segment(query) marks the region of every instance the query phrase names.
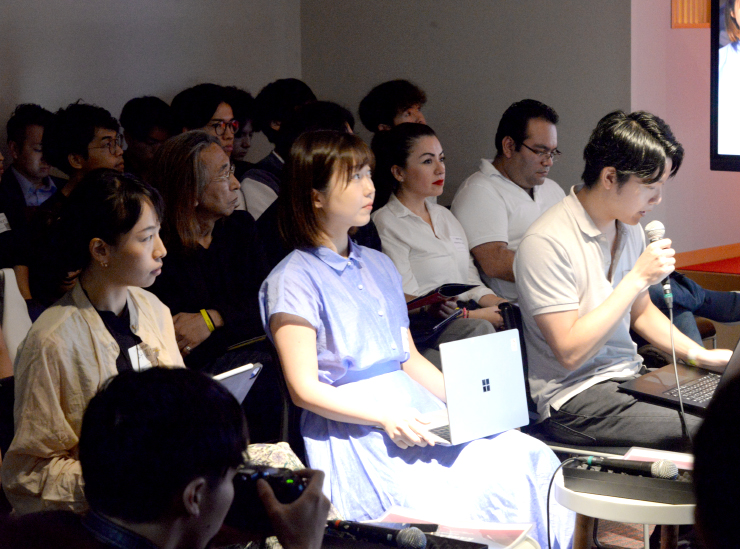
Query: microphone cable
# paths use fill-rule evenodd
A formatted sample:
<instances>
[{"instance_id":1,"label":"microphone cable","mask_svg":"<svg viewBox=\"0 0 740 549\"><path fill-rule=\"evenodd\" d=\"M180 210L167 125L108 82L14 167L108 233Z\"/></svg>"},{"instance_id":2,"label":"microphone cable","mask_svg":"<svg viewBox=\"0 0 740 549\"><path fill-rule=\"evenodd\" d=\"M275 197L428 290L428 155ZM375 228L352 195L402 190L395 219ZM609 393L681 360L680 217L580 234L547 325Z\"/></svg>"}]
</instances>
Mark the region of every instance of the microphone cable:
<instances>
[{"instance_id":1,"label":"microphone cable","mask_svg":"<svg viewBox=\"0 0 740 549\"><path fill-rule=\"evenodd\" d=\"M674 373L676 382L677 393L679 402L679 412L682 428L683 431L688 440L690 445L693 446L693 442L692 437L687 425L683 403L681 387L677 369L677 362L674 341L674 329L673 308L672 303L668 303L670 326L670 339Z\"/></svg>"},{"instance_id":2,"label":"microphone cable","mask_svg":"<svg viewBox=\"0 0 740 549\"><path fill-rule=\"evenodd\" d=\"M546 505L546 529L547 533L548 549L552 549L550 529L550 500L551 490L556 476L559 471L566 465L570 463L574 462L579 459L575 457L571 457L562 462L556 469L553 473L548 487Z\"/></svg>"}]
</instances>

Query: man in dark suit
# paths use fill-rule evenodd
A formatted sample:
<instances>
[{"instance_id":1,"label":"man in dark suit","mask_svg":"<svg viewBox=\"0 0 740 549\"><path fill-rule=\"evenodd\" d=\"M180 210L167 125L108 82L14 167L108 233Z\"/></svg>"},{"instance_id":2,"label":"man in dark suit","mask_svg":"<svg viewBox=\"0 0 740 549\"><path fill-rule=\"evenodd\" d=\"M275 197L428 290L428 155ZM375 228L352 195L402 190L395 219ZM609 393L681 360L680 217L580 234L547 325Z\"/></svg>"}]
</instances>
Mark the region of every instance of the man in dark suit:
<instances>
[{"instance_id":1,"label":"man in dark suit","mask_svg":"<svg viewBox=\"0 0 740 549\"><path fill-rule=\"evenodd\" d=\"M66 181L49 175L50 167L43 156L42 142L44 131L52 119L52 113L36 104L22 104L17 106L7 125L8 146L13 163L5 172L0 183L0 210L5 214L11 230L19 230L25 227L33 212L64 185Z\"/></svg>"}]
</instances>

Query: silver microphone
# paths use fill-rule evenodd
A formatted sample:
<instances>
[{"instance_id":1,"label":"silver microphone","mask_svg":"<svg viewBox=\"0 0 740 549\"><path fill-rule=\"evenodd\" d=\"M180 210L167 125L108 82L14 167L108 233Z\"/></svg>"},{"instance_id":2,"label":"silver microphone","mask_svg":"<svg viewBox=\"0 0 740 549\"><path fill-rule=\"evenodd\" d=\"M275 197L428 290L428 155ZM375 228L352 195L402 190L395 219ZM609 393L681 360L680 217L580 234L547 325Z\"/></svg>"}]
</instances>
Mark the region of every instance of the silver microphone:
<instances>
[{"instance_id":1,"label":"silver microphone","mask_svg":"<svg viewBox=\"0 0 740 549\"><path fill-rule=\"evenodd\" d=\"M665 232L665 227L659 220L654 220L646 225L645 230L646 235L651 244L664 238ZM669 278L668 276L661 281L661 285L663 289L664 299L668 308L673 308L673 297Z\"/></svg>"}]
</instances>

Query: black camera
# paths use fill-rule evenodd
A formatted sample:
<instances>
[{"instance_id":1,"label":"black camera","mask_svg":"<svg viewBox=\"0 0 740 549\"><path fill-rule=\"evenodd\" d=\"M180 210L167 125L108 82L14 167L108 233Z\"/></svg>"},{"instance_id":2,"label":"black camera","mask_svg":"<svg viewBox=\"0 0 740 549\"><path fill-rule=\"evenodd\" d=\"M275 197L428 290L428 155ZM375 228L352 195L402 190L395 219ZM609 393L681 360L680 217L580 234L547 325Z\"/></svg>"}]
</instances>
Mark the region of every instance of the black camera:
<instances>
[{"instance_id":1,"label":"black camera","mask_svg":"<svg viewBox=\"0 0 740 549\"><path fill-rule=\"evenodd\" d=\"M227 525L243 531L262 532L270 529L269 520L262 503L257 493L256 484L257 480L262 479L268 482L278 501L285 504L295 501L303 492L307 484L305 480L289 469L247 464L239 468L234 479L234 500L224 521Z\"/></svg>"}]
</instances>

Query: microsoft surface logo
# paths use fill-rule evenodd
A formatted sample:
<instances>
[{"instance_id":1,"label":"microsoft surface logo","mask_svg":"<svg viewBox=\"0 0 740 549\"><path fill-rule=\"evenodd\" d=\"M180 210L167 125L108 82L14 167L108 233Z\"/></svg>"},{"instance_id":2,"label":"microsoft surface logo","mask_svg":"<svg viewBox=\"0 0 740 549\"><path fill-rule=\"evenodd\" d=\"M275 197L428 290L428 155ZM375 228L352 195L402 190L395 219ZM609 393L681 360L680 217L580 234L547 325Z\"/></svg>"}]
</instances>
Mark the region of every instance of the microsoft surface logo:
<instances>
[{"instance_id":1,"label":"microsoft surface logo","mask_svg":"<svg viewBox=\"0 0 740 549\"><path fill-rule=\"evenodd\" d=\"M482 380L483 392L489 392L490 390L490 384L489 379L484 379Z\"/></svg>"}]
</instances>

